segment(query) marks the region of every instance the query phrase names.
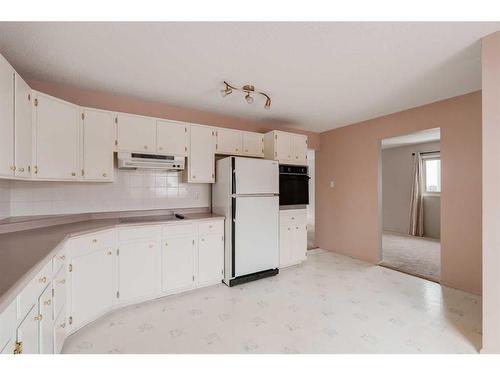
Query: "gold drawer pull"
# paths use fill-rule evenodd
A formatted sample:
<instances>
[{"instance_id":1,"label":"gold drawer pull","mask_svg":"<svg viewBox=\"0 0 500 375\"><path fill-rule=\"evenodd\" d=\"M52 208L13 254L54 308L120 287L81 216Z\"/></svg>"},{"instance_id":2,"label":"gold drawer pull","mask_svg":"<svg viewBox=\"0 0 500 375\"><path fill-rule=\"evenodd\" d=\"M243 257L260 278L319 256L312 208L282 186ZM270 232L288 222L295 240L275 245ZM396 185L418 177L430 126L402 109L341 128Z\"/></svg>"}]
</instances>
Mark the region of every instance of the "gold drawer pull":
<instances>
[{"instance_id":1,"label":"gold drawer pull","mask_svg":"<svg viewBox=\"0 0 500 375\"><path fill-rule=\"evenodd\" d=\"M71 176L76 176L76 174L77 173L73 172L72 171Z\"/></svg>"},{"instance_id":2,"label":"gold drawer pull","mask_svg":"<svg viewBox=\"0 0 500 375\"><path fill-rule=\"evenodd\" d=\"M62 279L60 280L55 281L59 284L65 284L65 279Z\"/></svg>"},{"instance_id":3,"label":"gold drawer pull","mask_svg":"<svg viewBox=\"0 0 500 375\"><path fill-rule=\"evenodd\" d=\"M33 318L35 319L33 320L37 321L41 321L43 319L43 315L41 314L39 314Z\"/></svg>"},{"instance_id":4,"label":"gold drawer pull","mask_svg":"<svg viewBox=\"0 0 500 375\"><path fill-rule=\"evenodd\" d=\"M144 149L147 149L149 147L146 145L145 144Z\"/></svg>"},{"instance_id":5,"label":"gold drawer pull","mask_svg":"<svg viewBox=\"0 0 500 375\"><path fill-rule=\"evenodd\" d=\"M107 177L107 173L102 173L102 177Z\"/></svg>"},{"instance_id":6,"label":"gold drawer pull","mask_svg":"<svg viewBox=\"0 0 500 375\"><path fill-rule=\"evenodd\" d=\"M47 281L47 277L44 276L40 278L39 281L41 283L46 283Z\"/></svg>"},{"instance_id":7,"label":"gold drawer pull","mask_svg":"<svg viewBox=\"0 0 500 375\"><path fill-rule=\"evenodd\" d=\"M49 300L44 301L44 305L50 306L51 304L51 299L47 299Z\"/></svg>"},{"instance_id":8,"label":"gold drawer pull","mask_svg":"<svg viewBox=\"0 0 500 375\"><path fill-rule=\"evenodd\" d=\"M92 241L93 243L97 243L97 239L93 239Z\"/></svg>"},{"instance_id":9,"label":"gold drawer pull","mask_svg":"<svg viewBox=\"0 0 500 375\"><path fill-rule=\"evenodd\" d=\"M112 255L112 251L108 251L107 254L108 255Z\"/></svg>"}]
</instances>

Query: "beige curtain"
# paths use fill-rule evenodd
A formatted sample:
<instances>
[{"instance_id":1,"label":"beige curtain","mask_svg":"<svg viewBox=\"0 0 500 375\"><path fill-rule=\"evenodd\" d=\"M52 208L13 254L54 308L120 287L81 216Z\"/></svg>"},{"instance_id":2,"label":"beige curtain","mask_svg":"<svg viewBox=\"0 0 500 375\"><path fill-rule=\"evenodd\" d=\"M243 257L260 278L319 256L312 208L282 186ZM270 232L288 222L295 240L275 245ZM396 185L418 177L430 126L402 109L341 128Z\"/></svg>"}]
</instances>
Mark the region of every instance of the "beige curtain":
<instances>
[{"instance_id":1,"label":"beige curtain","mask_svg":"<svg viewBox=\"0 0 500 375\"><path fill-rule=\"evenodd\" d=\"M422 157L419 153L415 153L414 158L413 174L412 187L412 191L410 203L410 224L408 233L413 236L418 236L422 237L424 235L423 224L423 200L422 196L423 182L423 162Z\"/></svg>"}]
</instances>

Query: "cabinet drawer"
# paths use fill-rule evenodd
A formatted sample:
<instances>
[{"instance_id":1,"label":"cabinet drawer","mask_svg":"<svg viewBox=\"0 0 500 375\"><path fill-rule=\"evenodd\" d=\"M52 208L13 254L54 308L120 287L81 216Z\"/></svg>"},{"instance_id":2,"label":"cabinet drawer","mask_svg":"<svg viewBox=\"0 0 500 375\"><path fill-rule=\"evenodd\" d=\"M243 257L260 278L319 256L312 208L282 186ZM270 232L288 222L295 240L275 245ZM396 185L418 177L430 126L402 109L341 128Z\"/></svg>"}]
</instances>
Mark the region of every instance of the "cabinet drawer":
<instances>
[{"instance_id":1,"label":"cabinet drawer","mask_svg":"<svg viewBox=\"0 0 500 375\"><path fill-rule=\"evenodd\" d=\"M199 234L200 236L208 234L223 234L224 232L224 221L222 220L216 220L212 221L199 223Z\"/></svg>"},{"instance_id":2,"label":"cabinet drawer","mask_svg":"<svg viewBox=\"0 0 500 375\"><path fill-rule=\"evenodd\" d=\"M55 275L58 273L61 268L65 265L67 256L66 253L66 248L64 248L56 254L52 259L52 274Z\"/></svg>"},{"instance_id":3,"label":"cabinet drawer","mask_svg":"<svg viewBox=\"0 0 500 375\"><path fill-rule=\"evenodd\" d=\"M91 250L105 248L114 248L115 238L115 230L108 230L106 231L97 232L92 234L73 238L71 241L71 247L72 251L85 250Z\"/></svg>"},{"instance_id":4,"label":"cabinet drawer","mask_svg":"<svg viewBox=\"0 0 500 375\"><path fill-rule=\"evenodd\" d=\"M62 348L66 337L66 317L65 310L59 314L54 323L53 331L54 339L54 353L61 353Z\"/></svg>"},{"instance_id":5,"label":"cabinet drawer","mask_svg":"<svg viewBox=\"0 0 500 375\"><path fill-rule=\"evenodd\" d=\"M173 237L190 236L194 235L195 232L195 228L193 224L177 224L173 225L167 225L163 226L163 237Z\"/></svg>"},{"instance_id":6,"label":"cabinet drawer","mask_svg":"<svg viewBox=\"0 0 500 375\"><path fill-rule=\"evenodd\" d=\"M298 224L305 225L307 222L307 214L306 210L302 209L303 210L284 210L280 211L280 223L283 224L293 224L297 223Z\"/></svg>"},{"instance_id":7,"label":"cabinet drawer","mask_svg":"<svg viewBox=\"0 0 500 375\"><path fill-rule=\"evenodd\" d=\"M55 277L53 281L53 285L54 293L53 302L54 300L53 311L54 317L58 316L61 311L66 304L67 294L66 286L67 284L67 275L65 269L61 269L59 273Z\"/></svg>"},{"instance_id":8,"label":"cabinet drawer","mask_svg":"<svg viewBox=\"0 0 500 375\"><path fill-rule=\"evenodd\" d=\"M14 338L14 332L16 325L16 309L15 302L12 302L0 315L0 351Z\"/></svg>"},{"instance_id":9,"label":"cabinet drawer","mask_svg":"<svg viewBox=\"0 0 500 375\"><path fill-rule=\"evenodd\" d=\"M48 262L44 267L30 282L18 296L18 321L23 320L26 315L34 304L36 304L40 295L46 287L46 286L50 284L52 275L52 262Z\"/></svg>"},{"instance_id":10,"label":"cabinet drawer","mask_svg":"<svg viewBox=\"0 0 500 375\"><path fill-rule=\"evenodd\" d=\"M148 226L146 227L136 227L118 228L118 242L125 242L152 238L161 236L160 226Z\"/></svg>"}]
</instances>

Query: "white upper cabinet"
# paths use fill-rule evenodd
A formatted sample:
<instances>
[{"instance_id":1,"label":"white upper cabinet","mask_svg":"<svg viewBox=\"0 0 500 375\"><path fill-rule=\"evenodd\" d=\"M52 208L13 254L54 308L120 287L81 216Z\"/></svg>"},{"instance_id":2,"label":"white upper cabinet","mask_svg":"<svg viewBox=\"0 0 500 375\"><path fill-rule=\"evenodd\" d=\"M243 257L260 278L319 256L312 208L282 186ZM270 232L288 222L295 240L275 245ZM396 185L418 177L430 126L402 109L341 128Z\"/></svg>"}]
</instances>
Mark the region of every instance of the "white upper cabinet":
<instances>
[{"instance_id":1,"label":"white upper cabinet","mask_svg":"<svg viewBox=\"0 0 500 375\"><path fill-rule=\"evenodd\" d=\"M117 139L118 143L117 147L119 151L154 153L156 152L156 119L142 116L118 113L116 116L117 126Z\"/></svg>"},{"instance_id":2,"label":"white upper cabinet","mask_svg":"<svg viewBox=\"0 0 500 375\"><path fill-rule=\"evenodd\" d=\"M237 130L226 129L218 128L216 131L216 154L238 154L242 153L242 132Z\"/></svg>"},{"instance_id":3,"label":"white upper cabinet","mask_svg":"<svg viewBox=\"0 0 500 375\"><path fill-rule=\"evenodd\" d=\"M187 181L193 183L213 183L215 180L215 159L214 155L215 149L215 131L209 127L198 125L191 125L190 130L190 140L188 162Z\"/></svg>"},{"instance_id":4,"label":"white upper cabinet","mask_svg":"<svg viewBox=\"0 0 500 375\"><path fill-rule=\"evenodd\" d=\"M264 147L266 159L278 160L280 164L307 165L307 136L279 131L272 131L265 134L264 139L265 147Z\"/></svg>"},{"instance_id":5,"label":"white upper cabinet","mask_svg":"<svg viewBox=\"0 0 500 375\"><path fill-rule=\"evenodd\" d=\"M157 122L156 153L180 156L187 156L188 146L188 125L171 121L158 120Z\"/></svg>"},{"instance_id":6,"label":"white upper cabinet","mask_svg":"<svg viewBox=\"0 0 500 375\"><path fill-rule=\"evenodd\" d=\"M243 155L259 157L264 157L264 135L260 133L248 132L244 131L246 132L242 132L243 136Z\"/></svg>"},{"instance_id":7,"label":"white upper cabinet","mask_svg":"<svg viewBox=\"0 0 500 375\"><path fill-rule=\"evenodd\" d=\"M35 131L36 135L34 176L41 179L76 180L79 176L79 160L80 156L79 141L79 108L75 105L41 93L37 93L35 99Z\"/></svg>"},{"instance_id":8,"label":"white upper cabinet","mask_svg":"<svg viewBox=\"0 0 500 375\"><path fill-rule=\"evenodd\" d=\"M307 136L301 135L297 135L293 134L291 137L292 159L292 164L307 165Z\"/></svg>"},{"instance_id":9,"label":"white upper cabinet","mask_svg":"<svg viewBox=\"0 0 500 375\"><path fill-rule=\"evenodd\" d=\"M113 154L114 132L114 117L112 112L96 110L86 108L81 111L82 122L83 146L82 167L81 174L84 179L110 181L113 179Z\"/></svg>"},{"instance_id":10,"label":"white upper cabinet","mask_svg":"<svg viewBox=\"0 0 500 375\"><path fill-rule=\"evenodd\" d=\"M14 173L14 77L15 71L5 59L0 54L0 176L5 177L12 177Z\"/></svg>"},{"instance_id":11,"label":"white upper cabinet","mask_svg":"<svg viewBox=\"0 0 500 375\"><path fill-rule=\"evenodd\" d=\"M32 149L32 140L33 136L32 127L32 98L31 89L23 79L16 73L15 78L15 144L14 148L15 152L15 176L18 177L27 178L31 177Z\"/></svg>"}]
</instances>

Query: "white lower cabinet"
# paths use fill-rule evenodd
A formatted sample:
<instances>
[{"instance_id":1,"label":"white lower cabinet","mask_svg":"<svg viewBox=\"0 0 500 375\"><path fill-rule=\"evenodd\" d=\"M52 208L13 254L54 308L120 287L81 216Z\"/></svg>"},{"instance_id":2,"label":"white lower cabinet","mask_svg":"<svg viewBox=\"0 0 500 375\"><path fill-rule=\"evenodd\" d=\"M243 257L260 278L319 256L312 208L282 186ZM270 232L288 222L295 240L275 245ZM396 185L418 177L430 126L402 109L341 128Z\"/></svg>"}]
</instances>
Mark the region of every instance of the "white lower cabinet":
<instances>
[{"instance_id":1,"label":"white lower cabinet","mask_svg":"<svg viewBox=\"0 0 500 375\"><path fill-rule=\"evenodd\" d=\"M110 310L116 289L115 283L114 260L114 252L112 248L88 249L74 248L70 246L70 269L69 278L70 282L69 299L69 317L71 326L70 330L75 330Z\"/></svg>"},{"instance_id":2,"label":"white lower cabinet","mask_svg":"<svg viewBox=\"0 0 500 375\"><path fill-rule=\"evenodd\" d=\"M162 285L163 292L172 292L190 289L194 286L195 276L194 272L195 238L194 234L182 237L169 237L163 238L162 255L162 266L163 270Z\"/></svg>"},{"instance_id":3,"label":"white lower cabinet","mask_svg":"<svg viewBox=\"0 0 500 375\"><path fill-rule=\"evenodd\" d=\"M47 354L61 352L65 340L68 335L113 309L124 305L204 286L220 283L223 276L224 248L224 222L219 219L200 222L190 222L179 224L132 226L125 226L73 237L61 249L26 286L6 309L0 313L0 353Z\"/></svg>"},{"instance_id":4,"label":"white lower cabinet","mask_svg":"<svg viewBox=\"0 0 500 375\"><path fill-rule=\"evenodd\" d=\"M280 250L280 267L285 267L298 264L306 259L307 245L307 214L305 209L300 209L298 210L284 210L280 211L280 242L279 246Z\"/></svg>"},{"instance_id":5,"label":"white lower cabinet","mask_svg":"<svg viewBox=\"0 0 500 375\"><path fill-rule=\"evenodd\" d=\"M213 283L220 282L223 278L224 248L224 235L220 234L211 234L200 236L198 244L198 285L207 285Z\"/></svg>"},{"instance_id":6,"label":"white lower cabinet","mask_svg":"<svg viewBox=\"0 0 500 375\"><path fill-rule=\"evenodd\" d=\"M39 354L39 323L40 317L38 309L38 304L35 304L29 311L25 318L17 328L17 342L21 350L20 352L24 354Z\"/></svg>"},{"instance_id":7,"label":"white lower cabinet","mask_svg":"<svg viewBox=\"0 0 500 375\"><path fill-rule=\"evenodd\" d=\"M45 290L40 296L38 301L39 315L39 350L40 354L53 354L53 326L54 322L53 315L53 308L52 289L49 285Z\"/></svg>"},{"instance_id":8,"label":"white lower cabinet","mask_svg":"<svg viewBox=\"0 0 500 375\"><path fill-rule=\"evenodd\" d=\"M118 289L117 298L119 304L156 295L160 292L161 284L161 264L160 260L161 254L160 247L161 231L158 227L157 236L149 238L136 240L131 242L119 243L118 254L117 260L118 260Z\"/></svg>"}]
</instances>

